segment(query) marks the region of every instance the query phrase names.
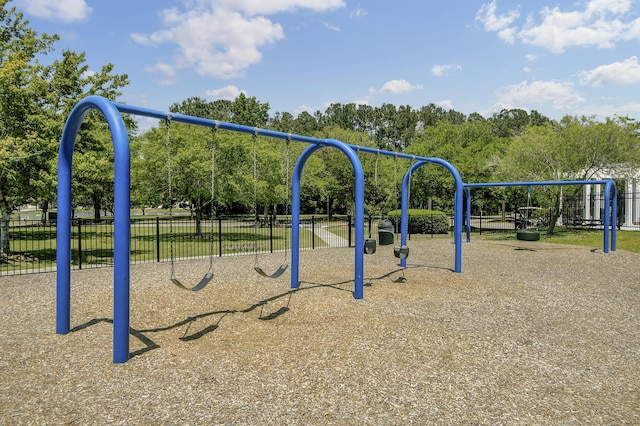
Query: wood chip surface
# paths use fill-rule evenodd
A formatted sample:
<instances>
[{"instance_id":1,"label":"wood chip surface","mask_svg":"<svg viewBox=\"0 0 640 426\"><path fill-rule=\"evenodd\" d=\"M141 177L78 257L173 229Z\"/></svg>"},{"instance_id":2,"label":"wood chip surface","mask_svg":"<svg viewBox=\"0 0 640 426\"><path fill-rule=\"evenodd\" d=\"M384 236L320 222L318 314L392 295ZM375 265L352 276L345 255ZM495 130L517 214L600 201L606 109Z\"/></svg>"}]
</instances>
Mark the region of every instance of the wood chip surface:
<instances>
[{"instance_id":1,"label":"wood chip surface","mask_svg":"<svg viewBox=\"0 0 640 426\"><path fill-rule=\"evenodd\" d=\"M72 333L55 335L55 273L0 278L0 425L58 424L185 425L380 425L467 424L498 425L570 424L625 425L640 424L640 255L619 250L605 254L599 249L520 241L463 243L463 273L453 273L454 247L450 239L413 238L406 270L399 267L391 246L380 246L374 255L366 256L364 300L353 299L353 249L327 249L301 252L300 289L291 291L289 271L277 279L265 279L253 271L253 256L215 259L215 279L201 292L182 291L171 283L169 263L131 266L131 359L123 364L112 364L113 269L72 271ZM197 283L208 267L208 260L177 262L176 274L185 283ZM262 269L273 272L283 260L282 253L260 256Z\"/></svg>"}]
</instances>

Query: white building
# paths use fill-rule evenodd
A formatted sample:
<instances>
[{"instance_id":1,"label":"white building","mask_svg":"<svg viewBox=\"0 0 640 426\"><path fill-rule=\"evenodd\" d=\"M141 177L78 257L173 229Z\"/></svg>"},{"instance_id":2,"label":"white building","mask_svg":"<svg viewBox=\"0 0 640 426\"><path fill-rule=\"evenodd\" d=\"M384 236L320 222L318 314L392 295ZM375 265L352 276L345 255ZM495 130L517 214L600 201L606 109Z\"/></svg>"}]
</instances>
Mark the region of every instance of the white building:
<instances>
[{"instance_id":1,"label":"white building","mask_svg":"<svg viewBox=\"0 0 640 426\"><path fill-rule=\"evenodd\" d=\"M616 186L618 198L618 218L623 218L623 223L619 224L620 229L638 230L640 225L640 170L633 173L627 173L625 177L620 177L620 174L608 173L601 173L593 178L600 180L614 178L618 184ZM601 185L585 185L583 190L584 202L583 218L597 220L601 220L604 210L604 196ZM624 182L621 188L620 182Z\"/></svg>"}]
</instances>

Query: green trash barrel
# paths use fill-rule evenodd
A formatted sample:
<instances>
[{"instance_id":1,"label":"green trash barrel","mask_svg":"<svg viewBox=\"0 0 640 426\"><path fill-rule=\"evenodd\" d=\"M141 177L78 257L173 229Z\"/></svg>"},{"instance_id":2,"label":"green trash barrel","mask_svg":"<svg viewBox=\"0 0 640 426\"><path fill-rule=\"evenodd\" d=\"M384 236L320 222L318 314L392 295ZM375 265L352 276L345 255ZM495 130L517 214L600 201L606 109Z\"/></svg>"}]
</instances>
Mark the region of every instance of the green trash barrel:
<instances>
[{"instance_id":1,"label":"green trash barrel","mask_svg":"<svg viewBox=\"0 0 640 426\"><path fill-rule=\"evenodd\" d=\"M378 239L380 245L390 245L394 243L394 227L391 221L387 219L383 219L378 225Z\"/></svg>"}]
</instances>

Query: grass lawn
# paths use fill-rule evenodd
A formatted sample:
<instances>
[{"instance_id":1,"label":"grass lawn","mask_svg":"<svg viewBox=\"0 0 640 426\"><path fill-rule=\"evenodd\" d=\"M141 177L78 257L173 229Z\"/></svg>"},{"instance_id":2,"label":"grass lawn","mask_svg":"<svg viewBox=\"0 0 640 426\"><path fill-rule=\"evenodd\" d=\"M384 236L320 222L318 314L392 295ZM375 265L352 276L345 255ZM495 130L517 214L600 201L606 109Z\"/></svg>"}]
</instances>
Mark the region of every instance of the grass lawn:
<instances>
[{"instance_id":1,"label":"grass lawn","mask_svg":"<svg viewBox=\"0 0 640 426\"><path fill-rule=\"evenodd\" d=\"M603 230L568 230L556 231L553 235L547 235L542 230L540 234L540 241L551 243L574 245L592 247L602 247L603 243ZM636 253L640 253L640 231L616 231L616 249L630 251ZM472 238L479 238L493 240L516 240L515 232L513 233L487 233L480 235L473 235Z\"/></svg>"}]
</instances>

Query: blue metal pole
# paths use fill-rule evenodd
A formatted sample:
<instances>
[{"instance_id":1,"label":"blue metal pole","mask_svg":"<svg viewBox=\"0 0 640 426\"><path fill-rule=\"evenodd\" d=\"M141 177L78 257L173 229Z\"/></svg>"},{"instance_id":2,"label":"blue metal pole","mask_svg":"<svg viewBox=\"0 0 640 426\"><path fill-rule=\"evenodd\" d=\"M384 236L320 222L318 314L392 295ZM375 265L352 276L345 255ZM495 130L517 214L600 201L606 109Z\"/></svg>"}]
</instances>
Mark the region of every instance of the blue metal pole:
<instances>
[{"instance_id":1,"label":"blue metal pole","mask_svg":"<svg viewBox=\"0 0 640 426\"><path fill-rule=\"evenodd\" d=\"M605 207L605 215L603 223L604 230L603 253L609 253L609 236L611 236L611 250L616 251L617 210L617 192L612 180L609 180L605 185L605 197L604 201Z\"/></svg>"},{"instance_id":2,"label":"blue metal pole","mask_svg":"<svg viewBox=\"0 0 640 426\"><path fill-rule=\"evenodd\" d=\"M107 121L113 138L115 167L114 174L114 302L114 338L113 357L114 363L123 363L129 358L129 294L130 210L130 156L128 138L124 122L116 105L104 98L97 96L89 96L81 101L75 106L66 122L61 141L59 156L58 187L58 207L59 221L57 239L57 298L56 331L61 334L67 334L70 328L70 258L71 218L71 164L74 145L80 125L88 112L93 108L101 110Z\"/></svg>"},{"instance_id":3,"label":"blue metal pole","mask_svg":"<svg viewBox=\"0 0 640 426\"><path fill-rule=\"evenodd\" d=\"M402 197L402 218L403 224L401 234L401 240L402 244L406 244L407 237L408 199L408 194L409 176L419 168L428 164L438 164L448 169L455 181L454 207L454 240L455 248L454 271L461 274L462 268L462 231L463 209L463 198L464 184L459 173L456 168L447 161L437 158L429 158L410 156L404 156L419 161L412 165L406 173L403 180ZM402 259L400 265L406 267L406 259Z\"/></svg>"},{"instance_id":4,"label":"blue metal pole","mask_svg":"<svg viewBox=\"0 0 640 426\"><path fill-rule=\"evenodd\" d=\"M611 188L608 189L612 194L612 203L613 207L612 212L612 218L613 222L611 230L611 250L616 252L617 246L617 220L618 222L617 213L617 189L613 180L611 180L605 185Z\"/></svg>"},{"instance_id":5,"label":"blue metal pole","mask_svg":"<svg viewBox=\"0 0 640 426\"><path fill-rule=\"evenodd\" d=\"M603 252L608 254L609 248L609 229L611 220L612 212L610 209L610 202L611 200L609 188L605 185L604 206L603 237ZM616 207L612 206L613 210Z\"/></svg>"},{"instance_id":6,"label":"blue metal pole","mask_svg":"<svg viewBox=\"0 0 640 426\"><path fill-rule=\"evenodd\" d=\"M300 184L301 176L304 165L307 160L314 152L322 147L321 145L311 145L304 150L296 163L292 176L292 198L291 202L292 210L291 259L291 288L295 289L299 288L299 259L300 243L299 239L300 229Z\"/></svg>"},{"instance_id":7,"label":"blue metal pole","mask_svg":"<svg viewBox=\"0 0 640 426\"><path fill-rule=\"evenodd\" d=\"M87 106L75 106L65 124L62 135L58 158L58 179L57 200L58 214L56 226L57 231L56 240L56 261L57 265L56 274L56 334L67 334L70 330L70 281L71 259L71 177L72 157L76 136L83 118L91 108Z\"/></svg>"},{"instance_id":8,"label":"blue metal pole","mask_svg":"<svg viewBox=\"0 0 640 426\"><path fill-rule=\"evenodd\" d=\"M303 168L305 163L312 153L324 146L334 147L345 153L349 159L354 169L355 181L355 240L354 269L354 298L363 299L364 277L364 174L359 158L350 146L340 141L331 139L316 140L317 145L312 145L304 150L295 165L292 178L292 253L291 276L291 288L299 288L299 237L300 215L300 180Z\"/></svg>"}]
</instances>

